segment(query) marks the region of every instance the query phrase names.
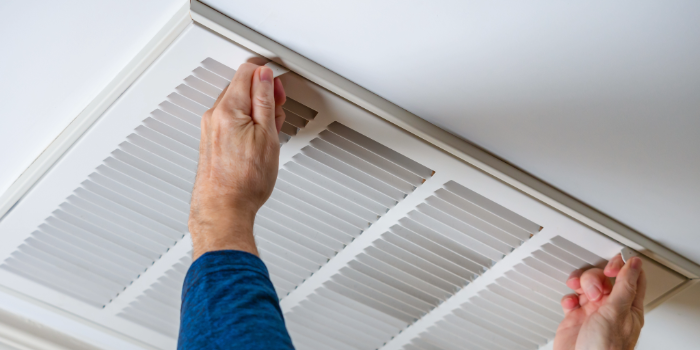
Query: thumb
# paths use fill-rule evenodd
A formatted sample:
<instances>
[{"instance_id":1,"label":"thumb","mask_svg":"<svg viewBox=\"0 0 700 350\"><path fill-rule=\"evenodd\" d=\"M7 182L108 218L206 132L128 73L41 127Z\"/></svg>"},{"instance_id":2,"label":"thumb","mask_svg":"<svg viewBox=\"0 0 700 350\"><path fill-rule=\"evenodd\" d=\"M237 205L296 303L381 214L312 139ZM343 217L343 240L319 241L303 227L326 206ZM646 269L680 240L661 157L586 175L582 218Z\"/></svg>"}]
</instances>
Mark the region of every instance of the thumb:
<instances>
[{"instance_id":1,"label":"thumb","mask_svg":"<svg viewBox=\"0 0 700 350\"><path fill-rule=\"evenodd\" d=\"M615 284L608 300L617 310L629 310L633 305L639 308L643 308L643 303L645 283L643 279L642 260L638 257L633 257L622 267L616 279Z\"/></svg>"},{"instance_id":2,"label":"thumb","mask_svg":"<svg viewBox=\"0 0 700 350\"><path fill-rule=\"evenodd\" d=\"M262 66L257 68L253 76L253 81L251 95L251 101L252 103L251 116L255 124L259 124L273 135L277 135L275 120L275 99L274 92L273 73L271 69L267 67Z\"/></svg>"}]
</instances>

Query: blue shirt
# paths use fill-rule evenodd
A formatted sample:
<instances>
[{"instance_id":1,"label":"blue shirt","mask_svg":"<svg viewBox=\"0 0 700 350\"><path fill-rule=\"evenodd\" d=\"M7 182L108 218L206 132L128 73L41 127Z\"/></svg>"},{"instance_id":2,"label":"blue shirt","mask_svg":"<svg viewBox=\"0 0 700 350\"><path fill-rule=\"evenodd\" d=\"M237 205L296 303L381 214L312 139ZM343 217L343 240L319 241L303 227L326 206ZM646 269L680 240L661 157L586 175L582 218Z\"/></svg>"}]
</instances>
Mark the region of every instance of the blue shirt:
<instances>
[{"instance_id":1,"label":"blue shirt","mask_svg":"<svg viewBox=\"0 0 700 350\"><path fill-rule=\"evenodd\" d=\"M261 350L273 349L290 350L294 349L285 325L278 298L269 277L268 271L261 259L252 254L241 251L226 250L205 253L192 263L186 276L183 288L178 350L214 349Z\"/></svg>"}]
</instances>

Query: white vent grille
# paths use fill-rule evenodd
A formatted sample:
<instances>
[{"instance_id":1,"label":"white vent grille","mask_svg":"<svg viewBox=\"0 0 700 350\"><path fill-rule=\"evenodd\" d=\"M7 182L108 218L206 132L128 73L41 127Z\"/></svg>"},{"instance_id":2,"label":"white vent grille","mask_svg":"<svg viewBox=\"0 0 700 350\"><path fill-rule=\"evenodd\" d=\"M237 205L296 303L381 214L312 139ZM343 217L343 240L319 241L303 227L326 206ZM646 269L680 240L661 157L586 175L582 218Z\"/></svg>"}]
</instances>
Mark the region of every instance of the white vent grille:
<instances>
[{"instance_id":1,"label":"white vent grille","mask_svg":"<svg viewBox=\"0 0 700 350\"><path fill-rule=\"evenodd\" d=\"M354 104L292 72L281 77L291 98L284 106L287 116L281 135L280 169L275 191L257 216L254 231L261 257L268 268L293 340L298 349L533 349L550 340L561 314L557 300L568 291L562 282L571 270L616 255L623 246L590 228L611 223L590 221L585 213L560 212L561 205L468 157L476 156L490 164L501 164L469 149L457 140L423 139L415 123L383 108L388 121ZM0 287L23 294L43 308L52 324L81 339L100 339L100 348L175 349L178 329L181 288L190 260L191 241L187 235L187 215L198 158L201 115L212 105L236 72L232 68L257 56L200 25L190 25L66 152L60 140L49 151L62 156L0 221ZM687 280L664 267L644 262L649 279L648 302L655 301ZM69 314L82 319L80 327L71 327ZM18 309L32 319L35 308ZM129 344L112 341L115 336L128 338Z\"/></svg>"},{"instance_id":2,"label":"white vent grille","mask_svg":"<svg viewBox=\"0 0 700 350\"><path fill-rule=\"evenodd\" d=\"M254 228L257 242L280 298L284 297L358 236L392 207L433 174L431 170L364 136L338 123L333 123L280 170L275 189L267 203L259 211Z\"/></svg>"},{"instance_id":3,"label":"white vent grille","mask_svg":"<svg viewBox=\"0 0 700 350\"><path fill-rule=\"evenodd\" d=\"M516 265L448 315L403 347L406 349L443 350L462 349L536 349L553 339L557 328L564 316L559 302L564 295L573 292L564 284L570 273L577 269L589 266L599 266L606 260L560 236L556 236Z\"/></svg>"},{"instance_id":4,"label":"white vent grille","mask_svg":"<svg viewBox=\"0 0 700 350\"><path fill-rule=\"evenodd\" d=\"M186 273L192 263L190 251L141 295L139 296L117 315L121 317L171 337L177 337L179 326L182 288Z\"/></svg>"},{"instance_id":5,"label":"white vent grille","mask_svg":"<svg viewBox=\"0 0 700 350\"><path fill-rule=\"evenodd\" d=\"M275 189L270 199L259 212L255 224L256 242L279 297L282 298L316 271L398 202L425 181L424 175L431 176L433 171L338 123L333 123L280 170ZM184 258L124 310L120 316L169 336L177 336L181 288L190 261L189 254Z\"/></svg>"},{"instance_id":6,"label":"white vent grille","mask_svg":"<svg viewBox=\"0 0 700 350\"><path fill-rule=\"evenodd\" d=\"M2 268L70 295L94 306L102 307L113 299L187 233L190 196L197 168L201 116L211 107L222 90L227 86L236 71L208 57L143 122L73 193L3 264ZM281 140L286 141L316 115L315 111L289 98L284 107L289 117Z\"/></svg>"},{"instance_id":7,"label":"white vent grille","mask_svg":"<svg viewBox=\"0 0 700 350\"><path fill-rule=\"evenodd\" d=\"M524 241L540 230L540 226L454 182L450 181L402 219L351 261L312 295L286 315L291 334L299 349L329 348L338 349L376 349L402 330L463 288ZM341 316L336 313L338 309L353 309ZM367 333L368 326L373 330Z\"/></svg>"}]
</instances>

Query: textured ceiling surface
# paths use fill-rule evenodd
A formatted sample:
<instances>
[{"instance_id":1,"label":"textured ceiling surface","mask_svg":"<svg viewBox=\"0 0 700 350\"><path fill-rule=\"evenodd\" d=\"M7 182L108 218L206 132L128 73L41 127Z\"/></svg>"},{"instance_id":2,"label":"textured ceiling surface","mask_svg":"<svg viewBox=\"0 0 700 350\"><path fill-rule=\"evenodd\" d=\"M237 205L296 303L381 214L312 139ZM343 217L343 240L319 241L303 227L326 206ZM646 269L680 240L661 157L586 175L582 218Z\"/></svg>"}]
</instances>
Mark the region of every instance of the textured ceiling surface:
<instances>
[{"instance_id":1,"label":"textured ceiling surface","mask_svg":"<svg viewBox=\"0 0 700 350\"><path fill-rule=\"evenodd\" d=\"M700 264L700 240L696 220L700 205L700 70L700 3L691 1L595 1L583 3L521 2L516 1L490 2L436 0L431 2L358 0L351 2L331 2L318 0L247 2L204 0L211 6L421 117L488 150Z\"/></svg>"}]
</instances>

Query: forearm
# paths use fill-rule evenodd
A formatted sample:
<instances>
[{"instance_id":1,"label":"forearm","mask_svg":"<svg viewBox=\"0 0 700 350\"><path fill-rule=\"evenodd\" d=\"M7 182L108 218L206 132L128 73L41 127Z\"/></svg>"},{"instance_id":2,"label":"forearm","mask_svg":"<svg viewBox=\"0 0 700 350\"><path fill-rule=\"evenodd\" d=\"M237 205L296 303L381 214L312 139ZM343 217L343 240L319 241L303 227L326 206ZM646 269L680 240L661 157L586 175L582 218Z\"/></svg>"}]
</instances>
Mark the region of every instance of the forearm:
<instances>
[{"instance_id":1,"label":"forearm","mask_svg":"<svg viewBox=\"0 0 700 350\"><path fill-rule=\"evenodd\" d=\"M270 280L266 267L258 257L246 252L225 250L204 254L193 263L188 273L183 287L180 334L177 349L202 349L206 348L237 349L294 349L286 329L276 293Z\"/></svg>"}]
</instances>

